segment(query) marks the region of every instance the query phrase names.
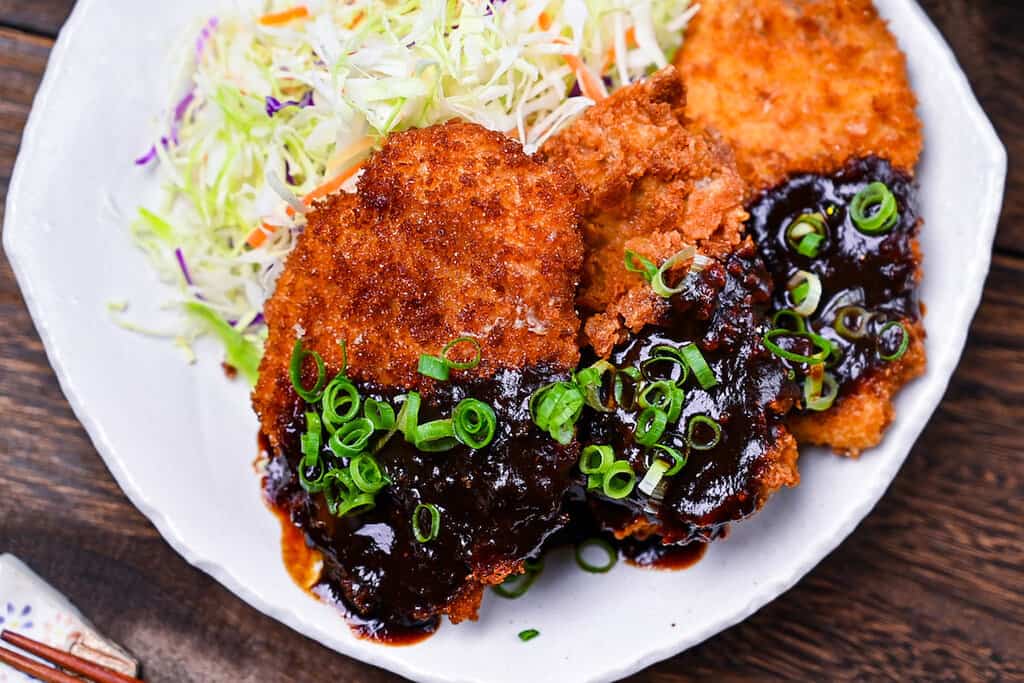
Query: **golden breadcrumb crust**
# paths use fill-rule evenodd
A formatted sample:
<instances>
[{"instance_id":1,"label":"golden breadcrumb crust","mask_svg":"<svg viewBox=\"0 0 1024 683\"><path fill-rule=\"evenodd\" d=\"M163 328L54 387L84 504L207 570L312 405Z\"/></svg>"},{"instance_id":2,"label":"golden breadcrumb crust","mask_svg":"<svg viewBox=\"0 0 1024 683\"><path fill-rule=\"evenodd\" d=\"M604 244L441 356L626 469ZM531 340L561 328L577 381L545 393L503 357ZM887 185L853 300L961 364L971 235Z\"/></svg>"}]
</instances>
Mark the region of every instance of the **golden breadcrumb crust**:
<instances>
[{"instance_id":1,"label":"golden breadcrumb crust","mask_svg":"<svg viewBox=\"0 0 1024 683\"><path fill-rule=\"evenodd\" d=\"M676 59L688 88L688 114L706 125L717 128L733 146L741 173L755 192L777 184L796 172L834 172L850 157L875 155L891 160L896 168L912 174L922 149L922 126L915 113L916 99L910 87L904 55L871 0L702 0L699 12L687 28L684 44Z\"/></svg>"},{"instance_id":2,"label":"golden breadcrumb crust","mask_svg":"<svg viewBox=\"0 0 1024 683\"><path fill-rule=\"evenodd\" d=\"M641 276L624 269L624 255L628 248L658 263L687 245L695 245L707 256L722 256L738 246L746 213L742 206L745 190L728 146L712 132L688 125L684 112L686 101L685 90L677 70L669 66L641 82L621 89L586 112L544 146L543 154L568 164L590 197L582 223L586 252L582 283L577 300L585 319L584 340L603 356L631 329L636 330L654 319L657 308L661 305Z\"/></svg>"}]
</instances>

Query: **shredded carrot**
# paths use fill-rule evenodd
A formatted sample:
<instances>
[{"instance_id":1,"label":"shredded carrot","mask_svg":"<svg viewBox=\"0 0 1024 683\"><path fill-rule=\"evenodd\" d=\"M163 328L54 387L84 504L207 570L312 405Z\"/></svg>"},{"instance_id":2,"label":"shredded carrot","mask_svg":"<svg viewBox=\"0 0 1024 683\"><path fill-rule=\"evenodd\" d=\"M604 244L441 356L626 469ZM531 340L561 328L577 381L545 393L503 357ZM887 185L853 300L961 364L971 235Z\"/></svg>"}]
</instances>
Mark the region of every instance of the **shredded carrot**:
<instances>
[{"instance_id":1,"label":"shredded carrot","mask_svg":"<svg viewBox=\"0 0 1024 683\"><path fill-rule=\"evenodd\" d=\"M538 25L543 32L549 30L553 22L552 18L546 11L542 11L538 17Z\"/></svg>"},{"instance_id":2,"label":"shredded carrot","mask_svg":"<svg viewBox=\"0 0 1024 683\"><path fill-rule=\"evenodd\" d=\"M280 12L264 14L257 20L261 25L268 26L272 26L284 24L299 19L306 19L310 17L310 13L307 7L302 4Z\"/></svg>"},{"instance_id":3,"label":"shredded carrot","mask_svg":"<svg viewBox=\"0 0 1024 683\"><path fill-rule=\"evenodd\" d=\"M563 58L574 72L580 85L580 89L583 95L595 101L603 100L606 96L603 84L586 66L578 56L570 54L562 54Z\"/></svg>"},{"instance_id":4,"label":"shredded carrot","mask_svg":"<svg viewBox=\"0 0 1024 683\"><path fill-rule=\"evenodd\" d=\"M615 62L615 51L614 44L607 49L604 60L602 65L601 72L603 74L607 72ZM629 27L625 34L626 46L632 48L637 46L635 34L635 27Z\"/></svg>"},{"instance_id":5,"label":"shredded carrot","mask_svg":"<svg viewBox=\"0 0 1024 683\"><path fill-rule=\"evenodd\" d=\"M353 29L361 23L365 16L364 10L359 10L353 18L348 25L348 29L351 30Z\"/></svg>"},{"instance_id":6,"label":"shredded carrot","mask_svg":"<svg viewBox=\"0 0 1024 683\"><path fill-rule=\"evenodd\" d=\"M363 162L354 165L334 178L313 189L313 190L303 197L303 203L307 206L311 206L315 200L333 193L337 191L345 182L351 178L363 168ZM289 205L286 210L288 216L294 216L295 210Z\"/></svg>"},{"instance_id":7,"label":"shredded carrot","mask_svg":"<svg viewBox=\"0 0 1024 683\"><path fill-rule=\"evenodd\" d=\"M263 245L269 236L279 228L264 221L263 220L260 227L255 228L246 238L246 244L252 248L257 248Z\"/></svg>"}]
</instances>

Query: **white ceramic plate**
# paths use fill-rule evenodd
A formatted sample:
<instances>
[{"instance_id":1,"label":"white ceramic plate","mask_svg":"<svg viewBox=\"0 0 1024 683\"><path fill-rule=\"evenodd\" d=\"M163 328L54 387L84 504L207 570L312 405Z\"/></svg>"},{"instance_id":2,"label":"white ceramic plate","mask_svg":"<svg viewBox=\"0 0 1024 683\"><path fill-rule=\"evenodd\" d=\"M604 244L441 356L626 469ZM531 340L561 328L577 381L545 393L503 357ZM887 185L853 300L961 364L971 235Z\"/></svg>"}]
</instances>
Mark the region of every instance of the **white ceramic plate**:
<instances>
[{"instance_id":1,"label":"white ceramic plate","mask_svg":"<svg viewBox=\"0 0 1024 683\"><path fill-rule=\"evenodd\" d=\"M154 105L164 101L165 62L173 37L210 8L208 0L145 2L134 0L81 0L55 48L27 128L8 198L4 244L63 390L123 490L178 552L259 610L338 651L413 678L436 681L608 680L623 676L694 645L741 620L789 588L849 534L883 494L940 399L959 358L987 271L1006 171L1006 155L943 39L913 0L878 0L906 52L925 127L926 151L919 174L925 230L928 374L899 395L898 418L881 446L857 461L806 452L801 461L802 486L778 494L757 518L737 526L728 540L714 545L698 566L686 572L650 572L620 564L606 576L575 571L565 553L552 559L549 570L525 598L511 602L488 596L479 623L444 628L423 644L397 649L354 639L338 613L306 596L289 579L280 561L278 521L264 508L251 463L256 453L256 425L243 384L226 382L214 348L206 348L199 365L187 367L172 345L127 333L109 323L105 309L108 301L130 298L138 311L154 310L164 297L153 274L105 206L106 195L128 211L154 191L150 177L130 164L147 142ZM515 635L531 626L543 635L524 646Z\"/></svg>"}]
</instances>

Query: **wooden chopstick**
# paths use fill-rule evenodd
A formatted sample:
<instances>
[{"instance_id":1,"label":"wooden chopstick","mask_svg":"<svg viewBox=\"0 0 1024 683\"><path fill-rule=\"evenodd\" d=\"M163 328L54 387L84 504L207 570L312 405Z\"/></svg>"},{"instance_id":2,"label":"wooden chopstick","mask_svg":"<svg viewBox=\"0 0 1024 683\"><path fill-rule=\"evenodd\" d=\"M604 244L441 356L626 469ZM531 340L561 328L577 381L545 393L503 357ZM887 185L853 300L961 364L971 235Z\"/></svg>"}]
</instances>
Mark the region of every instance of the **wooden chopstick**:
<instances>
[{"instance_id":1,"label":"wooden chopstick","mask_svg":"<svg viewBox=\"0 0 1024 683\"><path fill-rule=\"evenodd\" d=\"M4 663L17 670L34 677L45 683L83 683L82 679L73 677L37 661L32 660L4 647L0 647L0 662Z\"/></svg>"},{"instance_id":2,"label":"wooden chopstick","mask_svg":"<svg viewBox=\"0 0 1024 683\"><path fill-rule=\"evenodd\" d=\"M71 671L86 676L96 683L141 683L140 679L131 677L60 650L51 647L14 632L5 630L0 633L1 639L19 648ZM83 683L82 679L69 676L58 670L28 659L10 650L0 647L0 660L15 668L38 678L46 683ZM31 666L32 670L21 668L27 664Z\"/></svg>"}]
</instances>

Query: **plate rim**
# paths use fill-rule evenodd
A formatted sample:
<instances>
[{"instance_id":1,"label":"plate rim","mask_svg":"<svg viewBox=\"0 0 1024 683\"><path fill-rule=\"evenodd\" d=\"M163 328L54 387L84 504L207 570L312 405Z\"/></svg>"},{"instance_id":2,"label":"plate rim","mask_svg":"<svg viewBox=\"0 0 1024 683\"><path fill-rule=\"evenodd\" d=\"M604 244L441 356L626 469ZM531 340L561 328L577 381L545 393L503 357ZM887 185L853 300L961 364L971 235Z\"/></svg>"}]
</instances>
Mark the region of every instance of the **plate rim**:
<instances>
[{"instance_id":1,"label":"plate rim","mask_svg":"<svg viewBox=\"0 0 1024 683\"><path fill-rule=\"evenodd\" d=\"M41 140L43 110L48 108L58 84L75 37L97 0L79 0L60 32L49 57L42 82L34 98L8 188L2 245L60 388L98 453L126 497L151 523L176 553L255 609L333 651L412 679L447 683L461 678L450 675L440 676L399 657L383 657L371 649L350 653L342 652L330 642L308 633L303 621L293 609L275 607L245 585L229 569L192 551L173 523L138 490L109 441L104 427L92 418L71 377L66 372L61 351L53 343L48 326L37 304L33 281L21 261L19 242L19 201L27 158L34 156ZM664 647L644 652L614 669L597 672L584 680L602 681L622 678L691 648L747 618L785 593L840 545L866 517L888 489L944 395L964 349L971 324L957 331L945 357L929 359L929 372L947 376L919 398L932 405L927 418L912 431L911 448L900 457L893 458L868 494L841 526L840 532L813 545L804 562L794 566L786 575L764 583L743 609L709 620L697 634ZM925 34L932 55L941 57L947 70L956 76L952 95L963 100L969 119L983 141L981 149L990 164L992 178L984 205L988 208L978 231L980 243L990 246L973 263L966 280L972 283L959 300L959 309L964 318L972 321L982 298L992 256L992 247L1003 203L1008 161L1006 149L977 99L967 77L947 41L916 0L892 0L908 7L915 29Z\"/></svg>"}]
</instances>

